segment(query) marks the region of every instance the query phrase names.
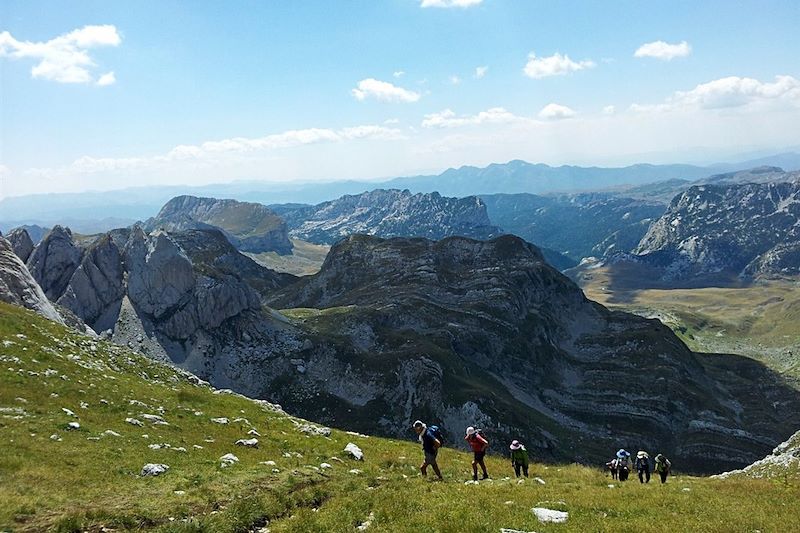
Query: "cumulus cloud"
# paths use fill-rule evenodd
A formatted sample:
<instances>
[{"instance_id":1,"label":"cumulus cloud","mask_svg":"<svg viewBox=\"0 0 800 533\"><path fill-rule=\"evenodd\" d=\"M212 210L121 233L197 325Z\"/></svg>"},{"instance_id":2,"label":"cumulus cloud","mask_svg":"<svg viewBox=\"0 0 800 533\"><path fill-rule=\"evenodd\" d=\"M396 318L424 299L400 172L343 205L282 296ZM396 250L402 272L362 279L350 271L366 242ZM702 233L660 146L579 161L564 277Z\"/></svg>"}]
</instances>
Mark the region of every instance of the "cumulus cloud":
<instances>
[{"instance_id":1,"label":"cumulus cloud","mask_svg":"<svg viewBox=\"0 0 800 533\"><path fill-rule=\"evenodd\" d=\"M531 120L524 117L517 116L501 107L494 107L474 115L467 115L457 116L455 112L450 109L446 109L438 113L426 114L421 124L425 128L452 128L472 125L487 124L507 124Z\"/></svg>"},{"instance_id":2,"label":"cumulus cloud","mask_svg":"<svg viewBox=\"0 0 800 533\"><path fill-rule=\"evenodd\" d=\"M54 38L48 41L36 42L16 40L8 31L0 32L0 57L8 57L12 59L31 59L37 62L31 69L31 77L65 83L92 83L94 79L91 71L96 65L89 53L91 49L104 46L117 47L121 42L121 37L114 25L89 25ZM113 73L108 73L98 79L106 81L100 85L109 85L109 79L113 79ZM110 74L111 78L106 77Z\"/></svg>"},{"instance_id":3,"label":"cumulus cloud","mask_svg":"<svg viewBox=\"0 0 800 533\"><path fill-rule=\"evenodd\" d=\"M614 114L616 109L614 105L608 105L603 107L602 112L605 115L610 115Z\"/></svg>"},{"instance_id":4,"label":"cumulus cloud","mask_svg":"<svg viewBox=\"0 0 800 533\"><path fill-rule=\"evenodd\" d=\"M97 80L96 84L99 86L108 86L116 83L115 73L112 71L104 74Z\"/></svg>"},{"instance_id":5,"label":"cumulus cloud","mask_svg":"<svg viewBox=\"0 0 800 533\"><path fill-rule=\"evenodd\" d=\"M675 44L671 44L663 41L655 41L641 45L635 52L633 56L638 58L645 57L650 57L667 61L677 57L685 57L691 54L691 47L688 42L684 41Z\"/></svg>"},{"instance_id":6,"label":"cumulus cloud","mask_svg":"<svg viewBox=\"0 0 800 533\"><path fill-rule=\"evenodd\" d=\"M478 5L484 0L420 0L420 7L425 8L433 7L438 8L465 8Z\"/></svg>"},{"instance_id":7,"label":"cumulus cloud","mask_svg":"<svg viewBox=\"0 0 800 533\"><path fill-rule=\"evenodd\" d=\"M370 78L359 81L357 87L351 90L351 93L357 100L362 101L368 98L374 98L380 101L387 102L415 102L419 100L421 95L419 93L396 86L388 82L377 80L373 78Z\"/></svg>"},{"instance_id":8,"label":"cumulus cloud","mask_svg":"<svg viewBox=\"0 0 800 533\"><path fill-rule=\"evenodd\" d=\"M536 57L535 53L531 52L528 57L528 61L523 70L524 74L531 78L538 79L552 76L565 75L569 73L594 67L595 63L591 60L575 61L571 60L569 56L556 53L548 57Z\"/></svg>"},{"instance_id":9,"label":"cumulus cloud","mask_svg":"<svg viewBox=\"0 0 800 533\"><path fill-rule=\"evenodd\" d=\"M566 106L555 103L551 103L542 108L538 115L541 119L552 120L567 119L575 116L576 112L572 109Z\"/></svg>"},{"instance_id":10,"label":"cumulus cloud","mask_svg":"<svg viewBox=\"0 0 800 533\"><path fill-rule=\"evenodd\" d=\"M632 110L641 112L652 111L670 111L680 109L715 109L763 106L771 104L775 105L786 104L794 106L800 106L800 80L788 75L776 76L774 83L764 82L751 78L733 76L719 79L697 85L694 89L687 91L677 91L663 103L651 105L633 104Z\"/></svg>"},{"instance_id":11,"label":"cumulus cloud","mask_svg":"<svg viewBox=\"0 0 800 533\"><path fill-rule=\"evenodd\" d=\"M450 75L448 79L451 84L454 85L459 85L462 81L460 77L456 75Z\"/></svg>"},{"instance_id":12,"label":"cumulus cloud","mask_svg":"<svg viewBox=\"0 0 800 533\"><path fill-rule=\"evenodd\" d=\"M398 78L402 77L405 73L405 71L399 70L393 72L393 77Z\"/></svg>"},{"instance_id":13,"label":"cumulus cloud","mask_svg":"<svg viewBox=\"0 0 800 533\"><path fill-rule=\"evenodd\" d=\"M489 66L479 66L475 68L475 70L474 77L477 79L481 79L485 76L488 71Z\"/></svg>"}]
</instances>

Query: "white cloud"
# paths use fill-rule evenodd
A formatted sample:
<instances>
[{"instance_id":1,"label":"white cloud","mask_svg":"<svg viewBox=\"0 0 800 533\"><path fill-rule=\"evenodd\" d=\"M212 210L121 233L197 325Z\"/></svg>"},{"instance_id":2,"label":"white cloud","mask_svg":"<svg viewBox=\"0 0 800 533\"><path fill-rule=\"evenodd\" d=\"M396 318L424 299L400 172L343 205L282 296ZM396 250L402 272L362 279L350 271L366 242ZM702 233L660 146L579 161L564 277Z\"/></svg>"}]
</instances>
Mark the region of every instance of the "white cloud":
<instances>
[{"instance_id":1,"label":"white cloud","mask_svg":"<svg viewBox=\"0 0 800 533\"><path fill-rule=\"evenodd\" d=\"M456 75L450 75L448 79L451 84L454 85L459 85L462 81L460 77Z\"/></svg>"},{"instance_id":2,"label":"white cloud","mask_svg":"<svg viewBox=\"0 0 800 533\"><path fill-rule=\"evenodd\" d=\"M108 86L116 83L116 78L114 73L115 72L111 71L104 74L97 80L96 84L99 86Z\"/></svg>"},{"instance_id":3,"label":"white cloud","mask_svg":"<svg viewBox=\"0 0 800 533\"><path fill-rule=\"evenodd\" d=\"M477 79L481 79L485 76L488 71L489 67L487 66L479 66L475 68L475 70L474 77Z\"/></svg>"},{"instance_id":4,"label":"white cloud","mask_svg":"<svg viewBox=\"0 0 800 533\"><path fill-rule=\"evenodd\" d=\"M421 124L425 128L450 128L490 123L491 124L507 124L531 120L524 117L517 116L501 107L494 107L474 115L466 115L458 116L450 109L446 109L438 113L426 114Z\"/></svg>"},{"instance_id":5,"label":"white cloud","mask_svg":"<svg viewBox=\"0 0 800 533\"><path fill-rule=\"evenodd\" d=\"M0 57L8 57L14 59L32 59L38 62L31 69L32 77L64 83L90 83L94 80L91 70L97 65L89 54L89 49L105 46L117 47L121 41L121 37L114 25L96 25L84 27L43 42L18 41L7 31L0 33Z\"/></svg>"},{"instance_id":6,"label":"white cloud","mask_svg":"<svg viewBox=\"0 0 800 533\"><path fill-rule=\"evenodd\" d=\"M675 44L671 44L663 41L656 41L641 45L634 53L634 57L650 57L668 61L678 57L685 57L691 54L691 47L688 42L684 41Z\"/></svg>"},{"instance_id":7,"label":"white cloud","mask_svg":"<svg viewBox=\"0 0 800 533\"><path fill-rule=\"evenodd\" d=\"M420 7L425 8L433 7L438 8L465 8L481 4L482 0L421 0Z\"/></svg>"},{"instance_id":8,"label":"white cloud","mask_svg":"<svg viewBox=\"0 0 800 533\"><path fill-rule=\"evenodd\" d=\"M538 79L551 76L564 75L574 71L578 71L594 67L595 63L590 60L585 60L576 62L570 59L569 56L556 53L548 57L537 58L534 52L530 52L528 61L523 70L524 74L531 78Z\"/></svg>"},{"instance_id":9,"label":"white cloud","mask_svg":"<svg viewBox=\"0 0 800 533\"><path fill-rule=\"evenodd\" d=\"M576 113L572 108L555 103L551 103L542 108L538 115L541 119L554 120L565 119L574 117Z\"/></svg>"},{"instance_id":10,"label":"white cloud","mask_svg":"<svg viewBox=\"0 0 800 533\"><path fill-rule=\"evenodd\" d=\"M405 71L399 70L393 72L393 77L398 78L399 78L405 75Z\"/></svg>"},{"instance_id":11,"label":"white cloud","mask_svg":"<svg viewBox=\"0 0 800 533\"><path fill-rule=\"evenodd\" d=\"M298 130L291 130L258 138L250 138L240 137L204 142L198 145L177 145L165 154L147 157L101 158L86 156L80 157L67 166L54 169L47 168L31 169L27 171L28 175L53 177L139 170L153 168L190 161L221 162L231 161L225 157L255 155L274 150L324 143L338 143L361 140L401 140L405 138L399 129L375 125L362 125L335 130L324 128L313 128Z\"/></svg>"},{"instance_id":12,"label":"white cloud","mask_svg":"<svg viewBox=\"0 0 800 533\"><path fill-rule=\"evenodd\" d=\"M602 112L605 115L610 115L614 114L616 109L614 105L608 105L603 107Z\"/></svg>"},{"instance_id":13,"label":"white cloud","mask_svg":"<svg viewBox=\"0 0 800 533\"><path fill-rule=\"evenodd\" d=\"M351 93L357 100L362 101L369 97L385 102L415 102L419 100L421 95L419 93L396 86L388 82L378 80L369 78L359 81L357 87L351 90Z\"/></svg>"},{"instance_id":14,"label":"white cloud","mask_svg":"<svg viewBox=\"0 0 800 533\"><path fill-rule=\"evenodd\" d=\"M787 105L800 107L800 80L788 75L776 76L774 83L762 82L756 79L733 76L719 79L698 85L694 89L687 91L677 91L662 104L649 105L633 104L630 109L638 112L659 111L671 111L681 109L713 109L754 107L770 105Z\"/></svg>"}]
</instances>

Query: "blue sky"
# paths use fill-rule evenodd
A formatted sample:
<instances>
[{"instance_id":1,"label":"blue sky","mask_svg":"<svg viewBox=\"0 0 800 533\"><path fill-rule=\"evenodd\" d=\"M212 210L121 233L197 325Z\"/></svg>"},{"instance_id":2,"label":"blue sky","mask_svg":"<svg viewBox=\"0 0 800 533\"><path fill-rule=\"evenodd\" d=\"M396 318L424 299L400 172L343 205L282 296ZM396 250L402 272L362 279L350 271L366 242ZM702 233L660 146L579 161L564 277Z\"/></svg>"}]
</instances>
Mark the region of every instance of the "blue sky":
<instances>
[{"instance_id":1,"label":"blue sky","mask_svg":"<svg viewBox=\"0 0 800 533\"><path fill-rule=\"evenodd\" d=\"M521 159L552 164L617 165L639 162L711 162L764 151L777 151L800 146L800 38L800 2L546 2L498 0L412 0L312 2L45 2L4 0L0 8L0 197L27 193L119 188L128 185L224 182L237 179L296 181L381 177L442 171L446 167Z\"/></svg>"}]
</instances>

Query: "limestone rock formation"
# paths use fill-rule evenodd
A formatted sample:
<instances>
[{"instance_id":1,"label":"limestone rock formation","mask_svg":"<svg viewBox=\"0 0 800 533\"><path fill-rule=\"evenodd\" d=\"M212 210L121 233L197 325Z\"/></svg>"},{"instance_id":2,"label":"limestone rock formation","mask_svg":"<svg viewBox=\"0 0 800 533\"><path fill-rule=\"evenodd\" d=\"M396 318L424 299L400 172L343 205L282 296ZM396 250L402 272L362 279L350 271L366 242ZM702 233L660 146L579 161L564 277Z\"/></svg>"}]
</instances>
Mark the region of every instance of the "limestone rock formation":
<instances>
[{"instance_id":1,"label":"limestone rock formation","mask_svg":"<svg viewBox=\"0 0 800 533\"><path fill-rule=\"evenodd\" d=\"M292 245L288 238L287 227L284 220L264 205L254 203L187 196L180 196L168 201L156 216L145 223L145 228L150 231L160 229L175 232L192 229L219 229L236 248L242 251L256 253L273 251L282 254L291 253Z\"/></svg>"},{"instance_id":2,"label":"limestone rock formation","mask_svg":"<svg viewBox=\"0 0 800 533\"><path fill-rule=\"evenodd\" d=\"M330 244L349 235L359 233L384 237L403 236L415 236L437 240L454 234L480 239L489 238L502 234L502 230L490 222L484 203L477 197L454 198L444 197L437 192L413 194L406 190L386 190L379 189L357 195L345 195L335 200L312 206L274 206L286 220L293 237L319 244Z\"/></svg>"},{"instance_id":3,"label":"limestone rock formation","mask_svg":"<svg viewBox=\"0 0 800 533\"><path fill-rule=\"evenodd\" d=\"M32 310L53 321L63 323L63 319L47 298L22 261L15 253L10 243L4 238L0 236L0 301L22 306Z\"/></svg>"},{"instance_id":4,"label":"limestone rock formation","mask_svg":"<svg viewBox=\"0 0 800 533\"><path fill-rule=\"evenodd\" d=\"M80 263L82 253L80 248L73 242L71 230L58 225L52 229L36 247L30 255L27 262L28 269L47 296L52 301L58 300L64 292L73 274L78 267Z\"/></svg>"},{"instance_id":5,"label":"limestone rock formation","mask_svg":"<svg viewBox=\"0 0 800 533\"><path fill-rule=\"evenodd\" d=\"M16 228L9 232L6 237L13 249L15 254L24 262L29 258L34 248L34 244L28 232L23 228Z\"/></svg>"}]
</instances>

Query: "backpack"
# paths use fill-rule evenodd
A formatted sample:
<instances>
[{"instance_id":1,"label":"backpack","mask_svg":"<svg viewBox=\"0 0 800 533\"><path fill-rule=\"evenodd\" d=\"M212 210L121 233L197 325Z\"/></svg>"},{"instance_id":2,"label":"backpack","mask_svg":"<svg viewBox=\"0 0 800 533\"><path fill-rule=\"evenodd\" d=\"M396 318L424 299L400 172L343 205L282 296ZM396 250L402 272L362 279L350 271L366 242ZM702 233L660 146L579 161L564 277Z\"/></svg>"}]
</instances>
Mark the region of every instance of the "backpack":
<instances>
[{"instance_id":1,"label":"backpack","mask_svg":"<svg viewBox=\"0 0 800 533\"><path fill-rule=\"evenodd\" d=\"M444 445L445 440L440 428L438 425L432 425L428 427L428 429L433 435L441 444L442 445Z\"/></svg>"}]
</instances>

